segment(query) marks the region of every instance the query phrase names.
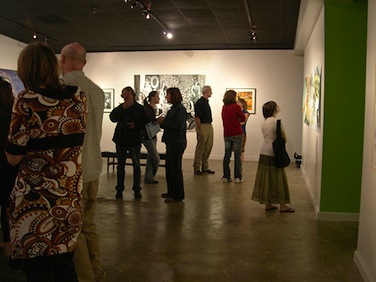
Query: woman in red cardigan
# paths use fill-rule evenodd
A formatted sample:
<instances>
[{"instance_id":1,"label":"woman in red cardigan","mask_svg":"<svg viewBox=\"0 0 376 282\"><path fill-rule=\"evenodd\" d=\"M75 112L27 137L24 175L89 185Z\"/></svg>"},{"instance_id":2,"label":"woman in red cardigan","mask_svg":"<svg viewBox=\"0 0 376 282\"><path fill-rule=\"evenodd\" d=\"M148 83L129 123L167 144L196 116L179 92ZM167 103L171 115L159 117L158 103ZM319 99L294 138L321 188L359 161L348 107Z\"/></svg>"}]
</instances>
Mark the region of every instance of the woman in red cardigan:
<instances>
[{"instance_id":1,"label":"woman in red cardigan","mask_svg":"<svg viewBox=\"0 0 376 282\"><path fill-rule=\"evenodd\" d=\"M232 182L231 177L230 169L229 165L232 152L234 149L235 162L234 169L235 183L239 183L243 182L242 177L242 166L240 156L241 156L242 134L241 122L245 122L245 116L240 108L236 103L236 92L233 90L229 90L225 92L223 100L222 117L224 132L225 153L223 161L223 172L222 183Z\"/></svg>"}]
</instances>

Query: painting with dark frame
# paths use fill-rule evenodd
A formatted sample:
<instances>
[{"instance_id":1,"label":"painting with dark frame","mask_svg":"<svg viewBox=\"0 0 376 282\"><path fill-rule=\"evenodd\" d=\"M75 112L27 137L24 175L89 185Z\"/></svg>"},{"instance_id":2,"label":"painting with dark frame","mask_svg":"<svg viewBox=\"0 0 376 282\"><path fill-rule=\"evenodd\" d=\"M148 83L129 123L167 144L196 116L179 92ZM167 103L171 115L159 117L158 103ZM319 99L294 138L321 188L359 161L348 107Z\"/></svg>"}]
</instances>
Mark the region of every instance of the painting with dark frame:
<instances>
[{"instance_id":1,"label":"painting with dark frame","mask_svg":"<svg viewBox=\"0 0 376 282\"><path fill-rule=\"evenodd\" d=\"M102 92L103 91L105 96L104 103L104 112L110 112L114 109L115 99L114 94L115 96L115 92L113 88L102 88Z\"/></svg>"}]
</instances>

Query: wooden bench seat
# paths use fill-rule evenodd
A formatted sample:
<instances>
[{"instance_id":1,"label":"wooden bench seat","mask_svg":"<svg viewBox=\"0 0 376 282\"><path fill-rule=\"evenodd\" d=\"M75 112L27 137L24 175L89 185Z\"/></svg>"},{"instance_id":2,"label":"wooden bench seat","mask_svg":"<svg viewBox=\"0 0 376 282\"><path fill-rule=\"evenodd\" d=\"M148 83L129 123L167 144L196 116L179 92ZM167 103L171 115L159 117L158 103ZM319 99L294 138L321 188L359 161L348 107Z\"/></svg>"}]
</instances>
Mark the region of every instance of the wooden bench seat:
<instances>
[{"instance_id":1,"label":"wooden bench seat","mask_svg":"<svg viewBox=\"0 0 376 282\"><path fill-rule=\"evenodd\" d=\"M117 156L116 152L107 151L103 151L102 153L101 151L102 158L107 158L107 173L109 172L109 168L112 164L112 168L114 172L114 168L116 164L117 166ZM140 160L144 160L146 161L141 161L140 164L142 166L146 166L147 154L147 152L141 152L140 156ZM164 153L159 153L160 159L161 160L163 160L163 162L161 161L159 165L159 166L163 167L165 166L166 154ZM132 165L132 162L129 153L127 153L127 160L126 165Z\"/></svg>"}]
</instances>

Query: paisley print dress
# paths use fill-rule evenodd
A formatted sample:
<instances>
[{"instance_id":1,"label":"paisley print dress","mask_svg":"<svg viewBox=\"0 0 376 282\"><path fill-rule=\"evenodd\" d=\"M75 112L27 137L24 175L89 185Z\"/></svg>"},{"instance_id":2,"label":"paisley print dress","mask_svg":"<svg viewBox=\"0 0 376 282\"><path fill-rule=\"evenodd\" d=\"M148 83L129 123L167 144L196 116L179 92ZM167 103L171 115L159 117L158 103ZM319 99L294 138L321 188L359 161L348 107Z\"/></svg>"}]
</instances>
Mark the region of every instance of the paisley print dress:
<instances>
[{"instance_id":1,"label":"paisley print dress","mask_svg":"<svg viewBox=\"0 0 376 282\"><path fill-rule=\"evenodd\" d=\"M14 155L24 155L10 199L9 216L11 243L12 247L11 258L14 261L66 253L73 251L82 225L82 211L81 194L82 186L81 151L86 124L87 107L85 94L76 87L68 86L58 89L40 89L22 92L17 97L13 107L9 138L6 151Z\"/></svg>"}]
</instances>

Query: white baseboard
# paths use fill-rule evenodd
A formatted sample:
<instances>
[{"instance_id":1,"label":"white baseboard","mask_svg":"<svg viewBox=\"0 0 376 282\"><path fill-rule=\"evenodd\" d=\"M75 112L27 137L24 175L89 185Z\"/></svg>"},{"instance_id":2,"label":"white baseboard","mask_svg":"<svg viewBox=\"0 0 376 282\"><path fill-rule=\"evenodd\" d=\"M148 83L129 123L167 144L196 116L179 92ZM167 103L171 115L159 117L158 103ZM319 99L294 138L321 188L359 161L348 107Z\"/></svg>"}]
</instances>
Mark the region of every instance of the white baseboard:
<instances>
[{"instance_id":1,"label":"white baseboard","mask_svg":"<svg viewBox=\"0 0 376 282\"><path fill-rule=\"evenodd\" d=\"M317 217L318 220L331 221L344 221L359 222L359 213L348 213L330 212L318 212Z\"/></svg>"},{"instance_id":2,"label":"white baseboard","mask_svg":"<svg viewBox=\"0 0 376 282\"><path fill-rule=\"evenodd\" d=\"M365 282L372 282L376 281L376 277L372 277L374 276L370 273L372 272L368 270L359 252L355 250L354 255L354 261L362 277Z\"/></svg>"}]
</instances>

